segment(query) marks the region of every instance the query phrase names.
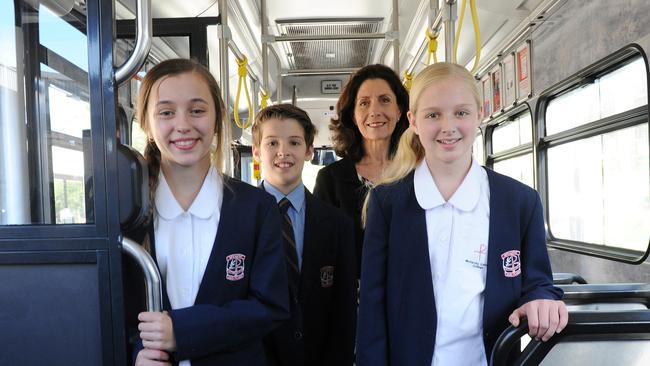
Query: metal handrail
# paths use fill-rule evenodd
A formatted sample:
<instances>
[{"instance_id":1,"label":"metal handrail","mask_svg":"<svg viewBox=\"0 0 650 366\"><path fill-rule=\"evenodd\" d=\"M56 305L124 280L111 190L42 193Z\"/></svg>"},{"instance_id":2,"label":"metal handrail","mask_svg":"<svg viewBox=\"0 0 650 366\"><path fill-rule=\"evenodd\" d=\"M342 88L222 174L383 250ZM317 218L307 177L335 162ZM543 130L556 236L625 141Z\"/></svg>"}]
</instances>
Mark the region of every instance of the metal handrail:
<instances>
[{"instance_id":1,"label":"metal handrail","mask_svg":"<svg viewBox=\"0 0 650 366\"><path fill-rule=\"evenodd\" d=\"M545 356L557 343L571 339L575 340L575 336L584 336L594 338L601 335L600 340L611 339L632 339L633 333L645 337L650 333L650 311L646 311L580 312L570 312L567 326L558 334L553 335L548 341L544 342L532 339L515 361L509 360L510 354L519 343L522 336L528 332L528 322L524 317L518 327L508 326L501 334L495 343L489 362L490 366L538 365L541 358Z\"/></svg>"},{"instance_id":2,"label":"metal handrail","mask_svg":"<svg viewBox=\"0 0 650 366\"><path fill-rule=\"evenodd\" d=\"M125 63L115 70L115 79L117 87L128 80L139 71L145 62L151 47L152 41L152 28L151 5L151 0L136 0L136 39L133 51Z\"/></svg>"},{"instance_id":3,"label":"metal handrail","mask_svg":"<svg viewBox=\"0 0 650 366\"><path fill-rule=\"evenodd\" d=\"M126 237L121 238L122 251L135 260L142 269L145 276L147 296L147 311L158 312L162 311L162 292L161 277L157 267L153 259L147 251L143 247L133 240Z\"/></svg>"},{"instance_id":4,"label":"metal handrail","mask_svg":"<svg viewBox=\"0 0 650 366\"><path fill-rule=\"evenodd\" d=\"M231 40L228 43L228 47L233 53L233 54L237 60L241 62L241 61L245 59L246 57L239 49L237 45ZM259 79L250 66L251 65L246 65L247 72L252 81L259 81Z\"/></svg>"}]
</instances>

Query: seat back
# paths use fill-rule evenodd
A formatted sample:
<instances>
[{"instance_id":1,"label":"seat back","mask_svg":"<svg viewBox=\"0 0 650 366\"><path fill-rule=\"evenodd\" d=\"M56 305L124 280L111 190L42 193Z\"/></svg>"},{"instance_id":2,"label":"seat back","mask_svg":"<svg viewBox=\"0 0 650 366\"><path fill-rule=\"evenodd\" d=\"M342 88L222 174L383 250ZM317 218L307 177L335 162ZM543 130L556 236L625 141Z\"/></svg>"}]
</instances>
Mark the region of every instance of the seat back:
<instances>
[{"instance_id":1,"label":"seat back","mask_svg":"<svg viewBox=\"0 0 650 366\"><path fill-rule=\"evenodd\" d=\"M148 215L150 202L149 197L149 185L148 170L146 162L140 153L132 147L126 145L118 144L118 173L119 211L121 228L123 232L128 232L143 225Z\"/></svg>"}]
</instances>

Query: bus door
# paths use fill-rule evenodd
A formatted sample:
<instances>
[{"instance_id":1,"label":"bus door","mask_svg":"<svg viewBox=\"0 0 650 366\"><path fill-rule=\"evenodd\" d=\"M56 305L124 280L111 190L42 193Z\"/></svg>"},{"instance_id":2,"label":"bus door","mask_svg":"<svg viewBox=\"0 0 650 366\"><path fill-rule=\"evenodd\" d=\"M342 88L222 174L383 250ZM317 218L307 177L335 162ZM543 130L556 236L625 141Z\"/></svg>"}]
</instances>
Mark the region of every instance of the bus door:
<instances>
[{"instance_id":1,"label":"bus door","mask_svg":"<svg viewBox=\"0 0 650 366\"><path fill-rule=\"evenodd\" d=\"M16 0L4 1L0 15L0 345L0 365L122 365L127 363L123 307L120 232L118 204L115 101L113 75L113 1Z\"/></svg>"}]
</instances>

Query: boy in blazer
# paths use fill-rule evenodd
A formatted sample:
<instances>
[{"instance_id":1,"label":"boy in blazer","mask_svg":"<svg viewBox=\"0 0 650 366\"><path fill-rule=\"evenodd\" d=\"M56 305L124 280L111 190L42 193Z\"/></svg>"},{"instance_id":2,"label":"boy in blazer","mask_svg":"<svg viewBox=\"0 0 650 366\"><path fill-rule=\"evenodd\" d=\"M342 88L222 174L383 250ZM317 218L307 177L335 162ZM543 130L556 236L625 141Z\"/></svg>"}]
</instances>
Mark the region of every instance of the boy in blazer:
<instances>
[{"instance_id":1,"label":"boy in blazer","mask_svg":"<svg viewBox=\"0 0 650 366\"><path fill-rule=\"evenodd\" d=\"M275 196L283 216L283 228L289 284L291 318L270 334L265 341L269 363L278 366L328 365L352 365L356 316L355 258L353 228L351 219L338 210L316 199L302 184L302 170L304 163L312 158L315 128L305 111L288 104L282 104L268 107L259 112L253 126L253 155L261 163L264 179L260 187Z\"/></svg>"}]
</instances>

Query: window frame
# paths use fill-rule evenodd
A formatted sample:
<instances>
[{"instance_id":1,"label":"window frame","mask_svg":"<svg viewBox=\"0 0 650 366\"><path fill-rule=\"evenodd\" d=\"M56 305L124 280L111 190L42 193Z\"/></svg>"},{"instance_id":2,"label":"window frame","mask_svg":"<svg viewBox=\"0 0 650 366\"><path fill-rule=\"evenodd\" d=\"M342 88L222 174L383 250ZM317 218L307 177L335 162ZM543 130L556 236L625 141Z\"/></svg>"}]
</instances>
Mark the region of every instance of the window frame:
<instances>
[{"instance_id":1,"label":"window frame","mask_svg":"<svg viewBox=\"0 0 650 366\"><path fill-rule=\"evenodd\" d=\"M650 75L647 56L642 47L636 44L630 44L591 65L542 92L537 102L536 113L533 120L535 148L536 152L535 159L537 164L536 175L541 178L536 180L544 208L548 247L615 261L632 264L639 264L645 261L650 253L650 242L644 252L608 245L558 238L553 235L550 225L548 169L548 152L550 148L639 125L645 123L650 125L650 114L647 105L635 108L547 136L546 131L546 109L552 100L587 83L591 83L598 78L620 68L641 57L645 63L646 71L646 84L650 99ZM650 136L648 140L650 146Z\"/></svg>"},{"instance_id":2,"label":"window frame","mask_svg":"<svg viewBox=\"0 0 650 366\"><path fill-rule=\"evenodd\" d=\"M94 210L93 221L88 223L60 224L55 223L55 214L51 215L51 223L42 223L43 218L54 206L53 183L41 182L30 192L32 223L17 225L0 225L0 246L5 250L53 250L52 241L57 241L56 249L76 250L80 248L101 250L115 244L104 241L96 241L97 247L90 247L81 240L67 240L71 238L79 239L112 236L119 232L119 213L117 207L110 206L106 197L116 195L117 185L113 183L117 176L116 160L113 156L111 142L115 127L114 122L115 118L112 92L102 86L110 85L113 75L112 65L102 63L101 54L112 54L112 18L100 16L102 4L89 2L86 16L74 10L59 19L66 22L86 36L89 72L82 71L68 60L40 43L39 31L41 22L21 23L24 55L33 50L38 50L34 57L24 57L25 79L25 112L28 128L27 143L34 147L34 152L29 154L29 176L41 176L41 171L52 172L51 157L46 151L48 143L45 132L49 127L49 117L46 113L48 97L41 73L41 63L79 82L79 77L87 76L81 83L91 91L87 96L90 107L90 137L93 142L87 157L92 166L95 194L89 202ZM20 8L13 11L38 15L39 11L27 3L21 3ZM34 200L48 201L35 206ZM69 147L57 145L58 141L52 141L52 146ZM25 240L25 243L16 244L16 240ZM110 226L117 221L117 227ZM67 135L58 133L59 137ZM104 12L110 8L105 6Z\"/></svg>"},{"instance_id":3,"label":"window frame","mask_svg":"<svg viewBox=\"0 0 650 366\"><path fill-rule=\"evenodd\" d=\"M494 170L494 164L498 162L511 159L531 153L533 157L533 165L535 160L534 147L534 143L532 142L517 146L495 153L493 151L493 133L499 126L511 122L524 113L528 112L531 117L531 133L535 131L534 118L534 114L528 102L524 102L507 111L487 124L485 130L484 141L486 153L486 166ZM535 170L533 166L533 180L536 187L537 178ZM533 142L535 137L532 133Z\"/></svg>"}]
</instances>

